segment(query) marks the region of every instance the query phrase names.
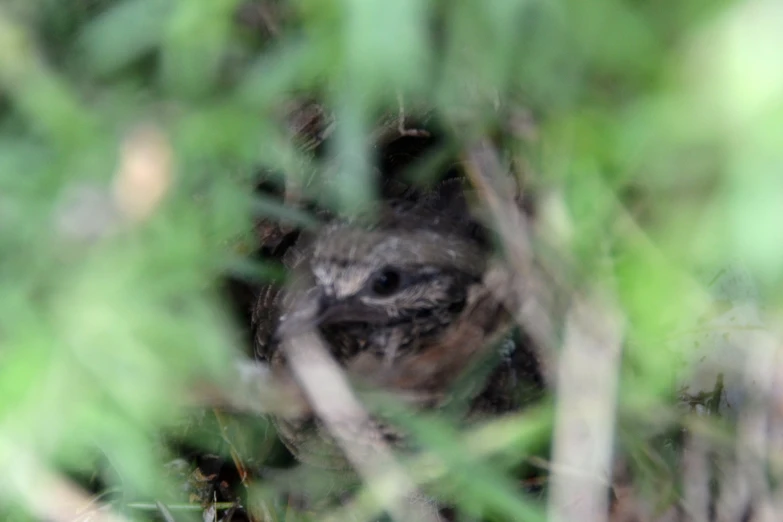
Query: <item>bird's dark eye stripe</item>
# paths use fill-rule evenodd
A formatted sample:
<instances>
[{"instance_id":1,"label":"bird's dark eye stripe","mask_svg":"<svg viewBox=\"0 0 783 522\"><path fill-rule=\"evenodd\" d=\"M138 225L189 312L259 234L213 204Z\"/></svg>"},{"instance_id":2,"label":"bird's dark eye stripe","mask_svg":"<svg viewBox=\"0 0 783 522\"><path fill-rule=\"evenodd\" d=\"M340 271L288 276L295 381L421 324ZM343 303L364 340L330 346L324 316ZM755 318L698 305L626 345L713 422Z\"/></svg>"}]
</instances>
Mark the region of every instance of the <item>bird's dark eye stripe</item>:
<instances>
[{"instance_id":1,"label":"bird's dark eye stripe","mask_svg":"<svg viewBox=\"0 0 783 522\"><path fill-rule=\"evenodd\" d=\"M409 287L421 284L425 284L443 277L445 275L450 275L456 278L463 278L467 285L478 282L479 278L472 275L456 271L445 271L441 272L435 271L429 272L417 272L412 268L410 273L406 267L404 282L403 287Z\"/></svg>"},{"instance_id":2,"label":"bird's dark eye stripe","mask_svg":"<svg viewBox=\"0 0 783 522\"><path fill-rule=\"evenodd\" d=\"M431 273L413 273L408 275L405 282L405 287L413 286L418 284L425 283L432 281L443 275L442 273L433 272Z\"/></svg>"}]
</instances>

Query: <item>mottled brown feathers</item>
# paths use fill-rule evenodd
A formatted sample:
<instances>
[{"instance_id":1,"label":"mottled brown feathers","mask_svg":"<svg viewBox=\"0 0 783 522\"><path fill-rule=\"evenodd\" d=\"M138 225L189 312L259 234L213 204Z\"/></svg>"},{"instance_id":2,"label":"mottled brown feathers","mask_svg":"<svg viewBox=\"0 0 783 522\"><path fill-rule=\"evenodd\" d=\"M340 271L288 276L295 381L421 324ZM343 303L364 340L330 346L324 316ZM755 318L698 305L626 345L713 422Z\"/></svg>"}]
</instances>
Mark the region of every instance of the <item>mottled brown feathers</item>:
<instances>
[{"instance_id":1,"label":"mottled brown feathers","mask_svg":"<svg viewBox=\"0 0 783 522\"><path fill-rule=\"evenodd\" d=\"M334 219L315 233L303 235L284 257L293 281L287 291L271 287L261 290L253 315L257 354L279 371L285 371L286 361L278 343L282 335L290 335L301 327L317 327L336 360L353 375L361 375L370 383L390 391L418 397L414 403L424 407L435 407L472 362L507 337L512 324L510 315L483 282L491 253L487 232L469 213L461 184L449 183L429 193L404 196L381 203L376 212L346 220ZM514 390L521 380L541 384L529 346L519 346L509 341L512 348L506 356L497 355L491 383L476 388L474 405L484 413L500 413L520 406ZM281 436L298 459L330 467L340 462L339 451L315 418L276 421ZM392 439L399 440L397 432L379 421L378 427ZM297 308L307 307L307 313L297 314Z\"/></svg>"}]
</instances>

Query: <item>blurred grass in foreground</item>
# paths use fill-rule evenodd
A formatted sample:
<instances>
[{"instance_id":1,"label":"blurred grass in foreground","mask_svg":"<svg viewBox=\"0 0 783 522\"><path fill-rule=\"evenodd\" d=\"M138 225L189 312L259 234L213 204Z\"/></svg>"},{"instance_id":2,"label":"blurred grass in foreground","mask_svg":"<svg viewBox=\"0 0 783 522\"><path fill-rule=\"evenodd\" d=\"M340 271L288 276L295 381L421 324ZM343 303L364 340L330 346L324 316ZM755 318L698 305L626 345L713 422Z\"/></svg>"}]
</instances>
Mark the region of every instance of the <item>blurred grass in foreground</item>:
<instances>
[{"instance_id":1,"label":"blurred grass in foreground","mask_svg":"<svg viewBox=\"0 0 783 522\"><path fill-rule=\"evenodd\" d=\"M283 123L284 105L296 96L315 95L335 111L339 127L327 161L340 166L335 181L322 196L326 204L350 208L374 196L371 166L375 158L365 139L381 112L397 110L397 103L432 108L438 120L454 125L449 146L459 146L489 132L500 132L509 144L510 160L526 165L529 181L548 195L543 214L573 259L576 284L614 276L630 328L621 384L620 423L657 425L650 412L664 410L674 392L671 367L683 354L663 349L673 332L697 324L711 276L698 285L687 274L713 274L740 260L758 283L760 303L773 320L780 315L782 189L783 85L779 5L769 0L735 3L698 0L658 2L337 0L266 2L272 23L246 28L237 19L238 0L199 3L168 0L26 0L0 5L0 270L3 292L0 302L0 445L3 503L15 520L24 511L55 520L60 498L36 470L62 469L91 475L95 471L126 500L165 498L161 463L169 460L157 438L182 414L186 388L196 377L220 381L242 347L239 327L228 313L219 278L239 265L250 271L237 245L254 243L252 221L258 211L285 212L254 198L252 190L261 169L296 180L324 167L296 147ZM536 519L541 513L533 500L516 496L502 472L460 461L452 435L436 424L419 426L421 433L455 471L436 480L472 513L494 512L509 519ZM508 116L514 107L524 107L536 115L536 140L522 139L509 130ZM151 128L154 149L134 153L153 164L133 166L122 151L138 133ZM531 436L519 451L535 447L539 439ZM128 510L126 516L143 519L145 512Z\"/></svg>"}]
</instances>

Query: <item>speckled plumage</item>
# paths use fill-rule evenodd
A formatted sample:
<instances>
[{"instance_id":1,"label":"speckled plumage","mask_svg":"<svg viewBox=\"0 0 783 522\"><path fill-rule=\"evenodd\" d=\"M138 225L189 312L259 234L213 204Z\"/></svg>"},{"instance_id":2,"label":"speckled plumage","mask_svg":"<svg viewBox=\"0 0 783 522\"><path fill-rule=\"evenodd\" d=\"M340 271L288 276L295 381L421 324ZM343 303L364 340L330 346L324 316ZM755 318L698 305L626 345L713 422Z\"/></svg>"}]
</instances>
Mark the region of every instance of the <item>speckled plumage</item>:
<instances>
[{"instance_id":1,"label":"speckled plumage","mask_svg":"<svg viewBox=\"0 0 783 522\"><path fill-rule=\"evenodd\" d=\"M394 369L396 364L407 364L419 354L431 362L433 349L459 321L470 321L469 293L480 287L491 251L484 230L468 217L464 200L451 196L448 202L431 196L417 201L393 200L385 202L373 218L333 222L309 237L302 237L286 254L284 262L300 280L298 287L307 289L307 300L318 302L317 325L337 361L347 367L357 360L377 368ZM520 406L514 390L520 380L540 382L529 346L521 346L498 359L491 380L476 392L475 405L479 414L507 411ZM278 327L290 328L291 318L280 318L285 300L292 297L279 288L267 287L261 291L253 314L256 354L277 370L285 369L285 358L278 345ZM315 419L276 421L281 438L300 460L325 467L340 467L343 463L331 438ZM399 439L396 432L380 423L376 426L391 443ZM437 347L448 356L449 346ZM429 382L427 388L437 388L440 384Z\"/></svg>"}]
</instances>

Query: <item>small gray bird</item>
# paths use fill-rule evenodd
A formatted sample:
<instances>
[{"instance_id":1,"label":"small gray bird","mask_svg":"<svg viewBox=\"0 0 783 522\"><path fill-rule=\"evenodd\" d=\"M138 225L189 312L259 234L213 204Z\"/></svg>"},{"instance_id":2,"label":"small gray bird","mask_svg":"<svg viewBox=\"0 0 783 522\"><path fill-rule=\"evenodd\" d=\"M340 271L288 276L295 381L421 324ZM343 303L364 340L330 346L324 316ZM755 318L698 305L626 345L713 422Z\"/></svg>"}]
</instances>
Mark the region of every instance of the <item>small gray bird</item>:
<instances>
[{"instance_id":1,"label":"small gray bird","mask_svg":"<svg viewBox=\"0 0 783 522\"><path fill-rule=\"evenodd\" d=\"M418 200L397 199L384 202L373 218L333 222L309 238L303 238L285 255L285 263L299 279L296 286L305 290L305 300L317 309L310 315L336 360L347 368L360 369L364 376L374 376L390 389L414 388L433 396L442 396L458 375L453 375L466 364L454 358L479 349L470 343L486 342L486 335L473 336L471 320L479 315L469 299L480 291L491 250L485 231L469 216L462 192L440 192ZM492 378L475 393L474 407L486 413L508 411L520 405L516 392L521 378L538 386L542 383L526 340L498 360ZM287 300L295 297L279 288L267 287L260 294L253 314L256 354L276 371L285 370L285 356L279 345L280 336L297 327L297 320L280 315ZM336 445L315 418L275 420L281 438L299 460L324 467L341 467L345 464ZM507 312L496 302L491 314L483 304L482 324L500 325ZM399 442L399 433L379 422L376 427L391 442Z\"/></svg>"}]
</instances>

